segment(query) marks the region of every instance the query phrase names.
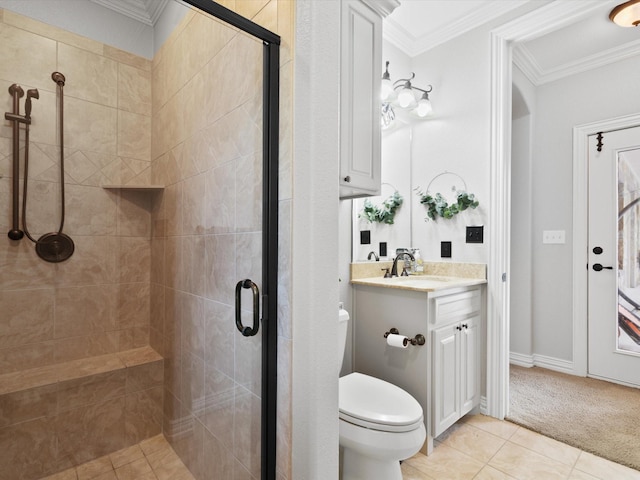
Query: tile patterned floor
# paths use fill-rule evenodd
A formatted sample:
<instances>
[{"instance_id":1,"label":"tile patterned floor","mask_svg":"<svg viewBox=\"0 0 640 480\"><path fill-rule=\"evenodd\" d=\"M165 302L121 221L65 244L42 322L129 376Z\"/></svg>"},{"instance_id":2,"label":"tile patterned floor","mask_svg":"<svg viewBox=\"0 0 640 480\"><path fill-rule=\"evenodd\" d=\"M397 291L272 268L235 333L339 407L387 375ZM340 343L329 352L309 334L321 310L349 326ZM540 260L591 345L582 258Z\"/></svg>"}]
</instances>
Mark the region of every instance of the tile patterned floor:
<instances>
[{"instance_id":1,"label":"tile patterned floor","mask_svg":"<svg viewBox=\"0 0 640 480\"><path fill-rule=\"evenodd\" d=\"M535 433L511 423L480 415L466 417L448 430L437 441L432 456L418 454L403 463L402 468L404 480L599 480L640 480L640 472L609 461ZM41 480L195 480L161 434L139 444Z\"/></svg>"},{"instance_id":2,"label":"tile patterned floor","mask_svg":"<svg viewBox=\"0 0 640 480\"><path fill-rule=\"evenodd\" d=\"M195 480L194 478L162 435L157 435L138 444L73 468L45 478L40 480Z\"/></svg>"},{"instance_id":3,"label":"tile patterned floor","mask_svg":"<svg viewBox=\"0 0 640 480\"><path fill-rule=\"evenodd\" d=\"M467 416L438 438L433 453L429 456L418 454L402 464L402 468L404 480L572 480L640 480L640 472L609 461L530 431L511 423L480 415Z\"/></svg>"}]
</instances>

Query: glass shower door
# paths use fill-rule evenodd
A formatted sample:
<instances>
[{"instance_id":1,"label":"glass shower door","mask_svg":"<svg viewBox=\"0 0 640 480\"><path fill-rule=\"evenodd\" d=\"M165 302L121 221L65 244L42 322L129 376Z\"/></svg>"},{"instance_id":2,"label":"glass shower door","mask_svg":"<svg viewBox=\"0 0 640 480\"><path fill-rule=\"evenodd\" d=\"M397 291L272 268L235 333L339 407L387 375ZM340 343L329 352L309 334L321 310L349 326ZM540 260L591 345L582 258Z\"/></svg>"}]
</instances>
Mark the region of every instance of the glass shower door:
<instances>
[{"instance_id":1,"label":"glass shower door","mask_svg":"<svg viewBox=\"0 0 640 480\"><path fill-rule=\"evenodd\" d=\"M186 1L194 6L179 23L160 52L154 77L163 86L157 90L162 100L153 134L162 145L168 132L183 142L167 146L166 162L174 162L183 177L165 191L165 210L181 213L180 226L167 233L167 248L175 253L174 261L165 266L165 303L171 304L173 337L168 340L165 411L165 435L197 480L215 478L275 479L275 429L277 241L278 119L278 37L215 3L208 1ZM177 133L164 130L178 114Z\"/></svg>"}]
</instances>

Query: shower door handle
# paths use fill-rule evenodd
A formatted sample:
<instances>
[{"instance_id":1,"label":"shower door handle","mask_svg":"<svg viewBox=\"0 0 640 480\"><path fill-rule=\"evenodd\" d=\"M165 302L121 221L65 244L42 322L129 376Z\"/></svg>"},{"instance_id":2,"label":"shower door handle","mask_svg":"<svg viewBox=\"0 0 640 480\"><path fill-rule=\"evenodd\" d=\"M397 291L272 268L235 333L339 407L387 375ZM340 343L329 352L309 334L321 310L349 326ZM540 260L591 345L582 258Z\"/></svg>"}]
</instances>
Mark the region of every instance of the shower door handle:
<instances>
[{"instance_id":1,"label":"shower door handle","mask_svg":"<svg viewBox=\"0 0 640 480\"><path fill-rule=\"evenodd\" d=\"M246 337L257 335L259 328L259 299L260 295L258 286L250 279L246 279L237 283L235 291L235 321L237 329ZM253 294L253 327L244 326L242 323L241 314L241 293L243 288L246 289L251 289Z\"/></svg>"}]
</instances>

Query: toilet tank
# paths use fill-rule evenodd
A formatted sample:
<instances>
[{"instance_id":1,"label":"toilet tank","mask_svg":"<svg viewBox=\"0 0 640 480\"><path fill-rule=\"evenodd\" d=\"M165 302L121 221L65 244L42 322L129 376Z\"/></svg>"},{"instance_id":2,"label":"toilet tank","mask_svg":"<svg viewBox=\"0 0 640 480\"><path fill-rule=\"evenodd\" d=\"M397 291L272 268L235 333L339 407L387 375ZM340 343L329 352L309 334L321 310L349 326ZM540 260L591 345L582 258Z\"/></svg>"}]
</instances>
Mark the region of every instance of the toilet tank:
<instances>
[{"instance_id":1,"label":"toilet tank","mask_svg":"<svg viewBox=\"0 0 640 480\"><path fill-rule=\"evenodd\" d=\"M343 361L346 344L347 332L348 328L348 324L350 317L348 312L343 308L343 304L339 302L339 319L338 342L338 347L339 345L338 354L341 361L339 368L340 370Z\"/></svg>"}]
</instances>

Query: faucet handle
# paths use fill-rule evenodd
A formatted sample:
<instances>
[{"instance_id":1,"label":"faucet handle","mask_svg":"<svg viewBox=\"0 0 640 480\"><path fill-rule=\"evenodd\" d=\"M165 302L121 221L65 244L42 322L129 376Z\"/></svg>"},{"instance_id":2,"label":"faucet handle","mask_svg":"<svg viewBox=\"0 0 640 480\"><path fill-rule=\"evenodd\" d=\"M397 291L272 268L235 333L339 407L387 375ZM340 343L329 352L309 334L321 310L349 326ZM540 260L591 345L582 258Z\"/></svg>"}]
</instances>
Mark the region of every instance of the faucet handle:
<instances>
[{"instance_id":1,"label":"faucet handle","mask_svg":"<svg viewBox=\"0 0 640 480\"><path fill-rule=\"evenodd\" d=\"M408 269L406 266L404 266L402 271L401 276L409 276Z\"/></svg>"},{"instance_id":2,"label":"faucet handle","mask_svg":"<svg viewBox=\"0 0 640 480\"><path fill-rule=\"evenodd\" d=\"M392 276L389 271L389 268L382 268L380 269L385 271L384 278L391 278Z\"/></svg>"}]
</instances>

